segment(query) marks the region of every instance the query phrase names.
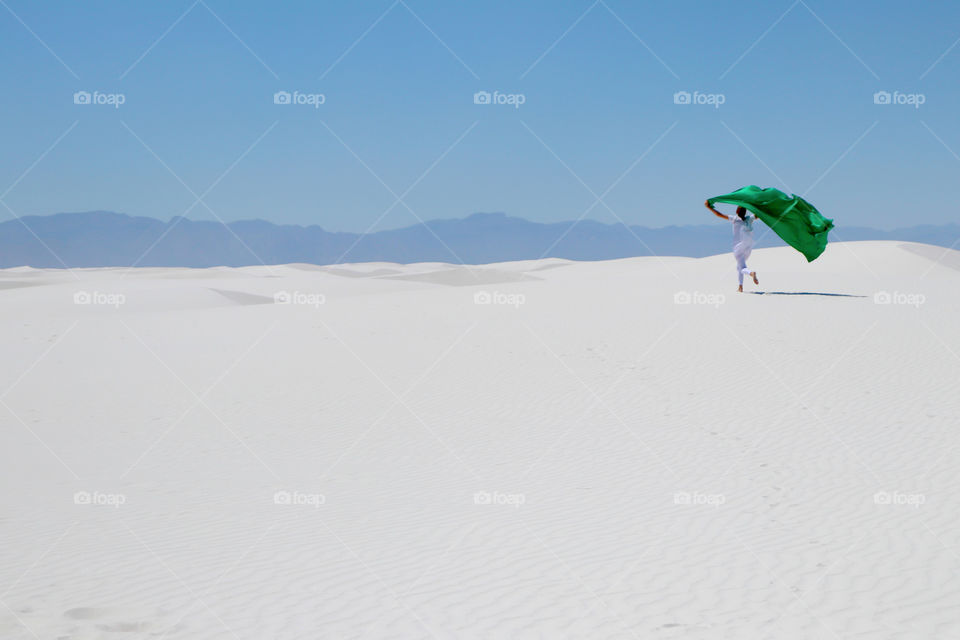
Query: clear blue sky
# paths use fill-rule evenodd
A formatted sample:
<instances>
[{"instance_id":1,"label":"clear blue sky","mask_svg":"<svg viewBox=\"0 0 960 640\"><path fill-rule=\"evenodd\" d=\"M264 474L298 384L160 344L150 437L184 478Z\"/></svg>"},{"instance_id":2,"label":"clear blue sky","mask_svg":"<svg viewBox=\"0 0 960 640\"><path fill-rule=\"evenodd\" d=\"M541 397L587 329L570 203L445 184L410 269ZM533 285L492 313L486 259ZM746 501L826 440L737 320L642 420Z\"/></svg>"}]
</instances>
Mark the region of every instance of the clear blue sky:
<instances>
[{"instance_id":1,"label":"clear blue sky","mask_svg":"<svg viewBox=\"0 0 960 640\"><path fill-rule=\"evenodd\" d=\"M701 201L751 183L803 194L838 224L886 227L957 221L960 136L960 5L953 3L784 1L722 2L463 1L257 2L219 0L147 2L50 2L3 0L0 4L0 195L17 215L102 209L167 219L175 215L228 221L255 218L349 231L401 227L422 220L462 217L474 212L504 212L540 222L580 218L605 193L586 217L653 226L709 222ZM74 104L73 93L79 91L124 94L122 106ZM475 91L523 94L522 106L474 104ZM319 107L273 103L279 90L325 96ZM876 91L922 94L923 105L874 104ZM722 106L673 103L677 91L722 94Z\"/></svg>"}]
</instances>

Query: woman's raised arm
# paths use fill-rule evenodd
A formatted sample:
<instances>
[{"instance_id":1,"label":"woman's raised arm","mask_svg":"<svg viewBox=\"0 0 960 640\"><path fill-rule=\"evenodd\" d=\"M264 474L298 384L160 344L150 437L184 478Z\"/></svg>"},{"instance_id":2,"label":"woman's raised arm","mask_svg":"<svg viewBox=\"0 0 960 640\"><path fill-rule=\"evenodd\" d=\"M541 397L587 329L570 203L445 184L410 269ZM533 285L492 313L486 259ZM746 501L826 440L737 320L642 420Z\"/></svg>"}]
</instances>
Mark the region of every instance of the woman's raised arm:
<instances>
[{"instance_id":1,"label":"woman's raised arm","mask_svg":"<svg viewBox=\"0 0 960 640\"><path fill-rule=\"evenodd\" d=\"M729 221L730 220L729 216L721 213L713 208L709 202L710 201L705 201L704 204L713 214L721 218Z\"/></svg>"}]
</instances>

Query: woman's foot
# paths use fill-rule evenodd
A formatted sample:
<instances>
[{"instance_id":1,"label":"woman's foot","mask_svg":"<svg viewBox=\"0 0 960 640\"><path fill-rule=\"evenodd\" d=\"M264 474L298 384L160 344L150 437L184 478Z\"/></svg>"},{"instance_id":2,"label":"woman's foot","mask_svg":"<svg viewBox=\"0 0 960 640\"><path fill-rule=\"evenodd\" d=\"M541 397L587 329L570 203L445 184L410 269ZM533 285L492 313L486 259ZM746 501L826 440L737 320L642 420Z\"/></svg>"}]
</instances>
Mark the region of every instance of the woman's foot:
<instances>
[{"instance_id":1,"label":"woman's foot","mask_svg":"<svg viewBox=\"0 0 960 640\"><path fill-rule=\"evenodd\" d=\"M758 280L756 272L755 271L750 273L751 277L752 277L755 284L755 285L759 285L759 280Z\"/></svg>"},{"instance_id":2,"label":"woman's foot","mask_svg":"<svg viewBox=\"0 0 960 640\"><path fill-rule=\"evenodd\" d=\"M738 292L743 292L743 285L739 285Z\"/></svg>"}]
</instances>

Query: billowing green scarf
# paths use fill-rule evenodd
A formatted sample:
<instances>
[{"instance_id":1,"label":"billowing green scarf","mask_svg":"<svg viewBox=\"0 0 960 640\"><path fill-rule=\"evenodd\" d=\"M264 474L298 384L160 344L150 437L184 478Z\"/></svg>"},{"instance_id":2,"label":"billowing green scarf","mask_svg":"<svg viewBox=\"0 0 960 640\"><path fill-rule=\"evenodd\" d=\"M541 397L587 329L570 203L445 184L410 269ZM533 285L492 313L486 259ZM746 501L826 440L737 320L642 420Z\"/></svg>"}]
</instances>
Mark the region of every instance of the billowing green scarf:
<instances>
[{"instance_id":1,"label":"billowing green scarf","mask_svg":"<svg viewBox=\"0 0 960 640\"><path fill-rule=\"evenodd\" d=\"M833 221L822 216L813 205L797 195L789 196L775 188L761 188L750 185L725 195L710 198L706 201L712 207L714 203L718 202L742 206L751 211L788 244L799 251L811 262L821 255L826 248L829 230L833 228Z\"/></svg>"}]
</instances>

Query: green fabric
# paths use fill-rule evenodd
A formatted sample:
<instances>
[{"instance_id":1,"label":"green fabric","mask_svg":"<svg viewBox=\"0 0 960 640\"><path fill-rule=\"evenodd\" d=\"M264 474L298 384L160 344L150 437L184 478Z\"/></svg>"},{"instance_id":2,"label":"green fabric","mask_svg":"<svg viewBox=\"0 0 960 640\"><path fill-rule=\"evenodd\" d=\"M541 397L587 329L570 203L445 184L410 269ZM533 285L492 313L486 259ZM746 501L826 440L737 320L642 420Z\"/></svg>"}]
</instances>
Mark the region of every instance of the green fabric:
<instances>
[{"instance_id":1,"label":"green fabric","mask_svg":"<svg viewBox=\"0 0 960 640\"><path fill-rule=\"evenodd\" d=\"M728 194L707 199L711 207L717 202L742 206L751 211L788 244L802 253L811 262L821 255L826 248L829 230L833 228L833 221L822 216L815 207L799 196L790 196L775 188L761 188L750 185Z\"/></svg>"}]
</instances>

